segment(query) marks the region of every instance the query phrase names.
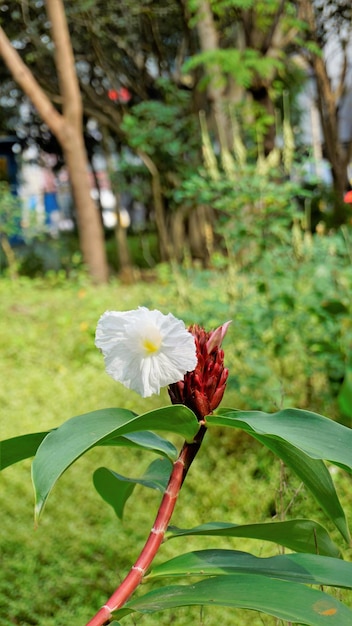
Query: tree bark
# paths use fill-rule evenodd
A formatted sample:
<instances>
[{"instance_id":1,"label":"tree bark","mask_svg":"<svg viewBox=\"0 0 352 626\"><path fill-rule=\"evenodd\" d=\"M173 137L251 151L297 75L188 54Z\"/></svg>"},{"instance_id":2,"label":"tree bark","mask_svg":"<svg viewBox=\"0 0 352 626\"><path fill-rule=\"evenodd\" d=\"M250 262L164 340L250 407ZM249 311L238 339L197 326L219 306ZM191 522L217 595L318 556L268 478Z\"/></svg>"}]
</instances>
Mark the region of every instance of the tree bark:
<instances>
[{"instance_id":1,"label":"tree bark","mask_svg":"<svg viewBox=\"0 0 352 626\"><path fill-rule=\"evenodd\" d=\"M14 251L11 246L8 239L5 235L0 235L0 245L5 255L8 267L9 276L13 280L18 278L17 266L16 257Z\"/></svg>"},{"instance_id":2,"label":"tree bark","mask_svg":"<svg viewBox=\"0 0 352 626\"><path fill-rule=\"evenodd\" d=\"M169 261L174 259L174 252L166 224L164 202L162 192L159 172L153 160L143 151L139 149L137 153L150 173L152 178L152 189L155 214L155 220L159 238L161 261Z\"/></svg>"},{"instance_id":3,"label":"tree bark","mask_svg":"<svg viewBox=\"0 0 352 626\"><path fill-rule=\"evenodd\" d=\"M341 144L339 136L338 117L338 112L340 97L343 91L344 80L346 71L346 63L343 64L338 87L334 90L328 73L326 63L322 55L311 52L308 58L315 75L317 91L317 105L323 132L325 153L331 167L334 189L336 196L334 211L334 225L339 225L345 222L346 216L346 207L343 202L343 197L348 184L347 173L347 166L351 157L352 141L345 149ZM313 3L309 0L300 0L302 15L309 28L309 35L318 46L317 27Z\"/></svg>"},{"instance_id":4,"label":"tree bark","mask_svg":"<svg viewBox=\"0 0 352 626\"><path fill-rule=\"evenodd\" d=\"M285 33L282 28L281 23L285 8L285 0L280 0L275 11L271 16L270 25L262 29L260 23L260 17L257 15L255 2L251 8L242 10L240 13L244 39L244 47L258 51L263 57L277 59L296 33L295 29ZM275 108L271 93L274 80L277 74L277 70L273 65L270 74L265 76L257 72L254 72L252 82L247 90L251 95L253 99L273 121L268 125L263 138L263 144L264 154L267 155L275 148L276 132L275 115Z\"/></svg>"},{"instance_id":5,"label":"tree bark","mask_svg":"<svg viewBox=\"0 0 352 626\"><path fill-rule=\"evenodd\" d=\"M107 171L112 189L116 200L116 205L115 210L117 220L115 230L115 235L117 247L118 262L120 273L122 275L125 282L130 283L134 281L134 273L132 265L131 258L128 246L127 231L127 227L121 223L121 198L118 190L114 188L113 176L112 157L109 145L109 133L106 125L101 125L102 137L102 145L107 166Z\"/></svg>"},{"instance_id":6,"label":"tree bark","mask_svg":"<svg viewBox=\"0 0 352 626\"><path fill-rule=\"evenodd\" d=\"M189 245L192 257L192 258L200 260L204 268L209 267L209 265L213 251L214 238L213 227L213 221L210 208L204 205L198 205L190 212L188 225L189 229L188 238L189 236Z\"/></svg>"},{"instance_id":7,"label":"tree bark","mask_svg":"<svg viewBox=\"0 0 352 626\"><path fill-rule=\"evenodd\" d=\"M53 40L55 45L55 59L63 105L62 115L57 111L43 90L10 42L0 26L0 52L14 79L34 105L39 115L56 137L62 147L70 179L73 194L81 248L84 261L93 280L97 283L105 283L108 279L108 268L105 249L103 229L97 208L90 194L90 185L88 175L88 160L84 144L82 116L82 102L74 62L74 58L62 0L45 0L48 17L51 23Z\"/></svg>"},{"instance_id":8,"label":"tree bark","mask_svg":"<svg viewBox=\"0 0 352 626\"><path fill-rule=\"evenodd\" d=\"M80 244L84 261L94 282L103 284L108 281L109 273L105 250L104 233L98 209L90 194L90 183L88 175L88 163L84 144L83 135L72 126L69 129L69 139L62 144L64 156L70 178L72 191L74 199L74 205L76 209L76 216L80 240Z\"/></svg>"},{"instance_id":9,"label":"tree bark","mask_svg":"<svg viewBox=\"0 0 352 626\"><path fill-rule=\"evenodd\" d=\"M222 82L222 74L220 66L213 66L211 73L208 71L209 81L207 91L208 98L210 102L220 145L222 150L228 150L231 146L229 126L224 107L224 96L223 94L225 85ZM219 47L219 38L213 16L211 6L208 0L199 0L196 13L197 17L197 29L202 52L216 51Z\"/></svg>"}]
</instances>

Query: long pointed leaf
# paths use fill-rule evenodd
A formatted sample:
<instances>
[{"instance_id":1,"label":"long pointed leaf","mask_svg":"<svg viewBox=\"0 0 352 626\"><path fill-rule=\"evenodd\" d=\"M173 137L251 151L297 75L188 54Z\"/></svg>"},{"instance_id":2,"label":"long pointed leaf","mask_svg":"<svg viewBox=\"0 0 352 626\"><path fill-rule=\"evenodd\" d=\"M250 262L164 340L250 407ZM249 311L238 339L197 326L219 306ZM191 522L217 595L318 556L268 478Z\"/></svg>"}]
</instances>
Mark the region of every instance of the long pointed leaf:
<instances>
[{"instance_id":1,"label":"long pointed leaf","mask_svg":"<svg viewBox=\"0 0 352 626\"><path fill-rule=\"evenodd\" d=\"M138 484L164 492L172 469L172 464L166 459L155 459L149 466L141 478L132 478L123 476L113 471L103 467L96 470L93 476L94 485L98 492L105 501L113 507L117 516L122 519L125 504L132 493L135 485Z\"/></svg>"},{"instance_id":2,"label":"long pointed leaf","mask_svg":"<svg viewBox=\"0 0 352 626\"><path fill-rule=\"evenodd\" d=\"M32 433L4 440L0 442L0 471L11 465L23 460L34 456L39 446L43 440L48 434L48 430L47 432Z\"/></svg>"},{"instance_id":3,"label":"long pointed leaf","mask_svg":"<svg viewBox=\"0 0 352 626\"><path fill-rule=\"evenodd\" d=\"M287 554L264 558L260 558L248 553L232 550L215 549L190 552L176 557L159 565L153 567L152 571L145 577L144 581L156 578L174 576L199 576L230 575L234 573L248 573L267 576L295 582L316 585L324 585L347 588L352 588L352 563L330 557L308 554Z\"/></svg>"},{"instance_id":4,"label":"long pointed leaf","mask_svg":"<svg viewBox=\"0 0 352 626\"><path fill-rule=\"evenodd\" d=\"M0 444L0 471L11 465L28 458L34 457L40 444L50 431L27 434L1 441ZM172 443L156 434L148 431L143 431L102 441L97 445L102 445L132 447L151 451L162 455L171 460L177 459L177 449Z\"/></svg>"},{"instance_id":5,"label":"long pointed leaf","mask_svg":"<svg viewBox=\"0 0 352 626\"><path fill-rule=\"evenodd\" d=\"M276 543L297 552L319 554L334 557L338 557L340 554L338 547L332 542L326 530L321 525L314 521L301 519L278 522L274 522L242 525L220 522L211 522L189 529L181 529L174 527L169 527L166 537L170 539L175 537L191 535L203 535L241 537L257 539Z\"/></svg>"},{"instance_id":6,"label":"long pointed leaf","mask_svg":"<svg viewBox=\"0 0 352 626\"><path fill-rule=\"evenodd\" d=\"M254 437L273 452L286 463L285 464L293 470L311 492L321 507L340 532L347 543L350 543L350 534L345 514L340 502L333 482L330 474L324 462L318 459L313 459L299 449L295 447L283 440L267 436L259 435L255 434Z\"/></svg>"},{"instance_id":7,"label":"long pointed leaf","mask_svg":"<svg viewBox=\"0 0 352 626\"><path fill-rule=\"evenodd\" d=\"M167 609L184 606L199 605L213 605L250 609L269 614L281 619L308 626L351 626L352 620L352 612L344 605L334 598L322 592L297 583L248 574L235 574L228 576L219 576L210 578L191 585L178 586L174 585L151 591L142 597L129 601L120 614L117 610L113 616L126 615L127 609L131 612L152 613Z\"/></svg>"},{"instance_id":8,"label":"long pointed leaf","mask_svg":"<svg viewBox=\"0 0 352 626\"><path fill-rule=\"evenodd\" d=\"M50 492L57 480L70 465L91 448L102 443L106 443L120 435L124 435L145 430L162 430L180 434L188 440L192 440L199 428L197 419L193 412L183 405L173 405L137 416L130 411L116 408L101 410L72 418L50 433L43 441L39 447L32 466L32 475L36 499L35 513L37 520Z\"/></svg>"},{"instance_id":9,"label":"long pointed leaf","mask_svg":"<svg viewBox=\"0 0 352 626\"><path fill-rule=\"evenodd\" d=\"M243 429L250 434L268 435L280 438L301 450L312 458L326 460L343 467L348 471L352 473L352 429L346 427L327 418L312 412L298 409L287 409L271 414L258 411L238 411L231 409L217 409L216 414L207 417L207 425L217 425Z\"/></svg>"},{"instance_id":10,"label":"long pointed leaf","mask_svg":"<svg viewBox=\"0 0 352 626\"><path fill-rule=\"evenodd\" d=\"M209 423L226 426L241 428L270 449L278 456L298 475L313 495L322 508L338 529L348 544L351 540L346 517L337 495L333 481L322 459L326 459L335 462L349 470L346 461L352 466L352 455L348 446L352 444L352 430L314 413L295 409L289 409L272 414L257 412L237 411L230 409L219 409L216 416L209 416Z\"/></svg>"},{"instance_id":11,"label":"long pointed leaf","mask_svg":"<svg viewBox=\"0 0 352 626\"><path fill-rule=\"evenodd\" d=\"M176 460L178 453L177 448L169 441L150 431L142 431L110 439L105 442L103 440L102 445L132 447L151 451L155 453L160 454L171 460Z\"/></svg>"}]
</instances>

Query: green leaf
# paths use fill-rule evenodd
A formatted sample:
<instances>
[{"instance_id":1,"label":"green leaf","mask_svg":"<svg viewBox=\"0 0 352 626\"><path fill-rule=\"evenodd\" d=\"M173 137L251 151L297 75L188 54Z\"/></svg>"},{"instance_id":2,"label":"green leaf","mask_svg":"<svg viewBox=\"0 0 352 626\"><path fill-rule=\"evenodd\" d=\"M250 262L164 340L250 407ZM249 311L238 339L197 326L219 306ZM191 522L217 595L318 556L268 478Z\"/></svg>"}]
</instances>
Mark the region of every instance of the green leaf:
<instances>
[{"instance_id":1,"label":"green leaf","mask_svg":"<svg viewBox=\"0 0 352 626\"><path fill-rule=\"evenodd\" d=\"M254 435L256 439L266 446L280 458L296 473L313 495L321 507L340 532L347 543L350 543L350 535L346 517L336 492L335 487L330 474L326 466L322 460L318 459L313 459L299 449L293 446L285 441L268 436Z\"/></svg>"},{"instance_id":2,"label":"green leaf","mask_svg":"<svg viewBox=\"0 0 352 626\"><path fill-rule=\"evenodd\" d=\"M298 409L287 409L271 414L258 411L238 411L226 408L217 410L216 414L207 417L207 424L239 428L251 434L267 435L282 439L301 450L312 458L327 460L342 467L352 473L352 430L332 420L312 412Z\"/></svg>"},{"instance_id":3,"label":"green leaf","mask_svg":"<svg viewBox=\"0 0 352 626\"><path fill-rule=\"evenodd\" d=\"M116 515L122 520L125 505L129 497L132 495L135 485L134 481L123 481L123 477L106 468L101 467L96 470L93 475L94 486L99 494L107 503L111 505L114 510Z\"/></svg>"},{"instance_id":4,"label":"green leaf","mask_svg":"<svg viewBox=\"0 0 352 626\"><path fill-rule=\"evenodd\" d=\"M273 578L307 584L332 586L337 587L352 588L352 563L338 559L319 555L303 554L287 554L264 558L260 558L251 554L239 551L217 549L219 550L204 550L191 552L181 555L154 567L144 580L172 576L202 576L229 575L237 572L268 576Z\"/></svg>"},{"instance_id":5,"label":"green leaf","mask_svg":"<svg viewBox=\"0 0 352 626\"><path fill-rule=\"evenodd\" d=\"M328 470L322 460L323 455L317 459L317 439L320 438L327 454L331 451L332 443L329 438L333 438L333 430L339 441L347 433L351 439L352 434L351 430L317 414L295 409L288 409L271 415L257 411L234 411L230 409L219 410L222 425L242 428L283 460L300 478L311 492L322 508L338 529L346 542L350 543L350 535L345 514L338 498L335 487ZM335 447L333 456L342 452ZM324 427L327 431L324 437ZM342 458L346 460L346 453ZM218 414L215 418L217 424ZM211 415L209 421L213 422ZM306 450L302 449L304 445ZM313 439L312 443L309 438Z\"/></svg>"},{"instance_id":6,"label":"green leaf","mask_svg":"<svg viewBox=\"0 0 352 626\"><path fill-rule=\"evenodd\" d=\"M32 476L36 500L35 514L37 519L42 511L48 496L55 483L65 470L82 455L96 445L108 444L109 440L116 440L116 437L150 429L169 431L183 436L188 440L192 440L199 429L199 425L196 417L192 411L183 405L173 405L137 416L129 410L116 408L100 410L72 418L53 431L48 434L39 447L32 466Z\"/></svg>"},{"instance_id":7,"label":"green leaf","mask_svg":"<svg viewBox=\"0 0 352 626\"><path fill-rule=\"evenodd\" d=\"M32 433L5 440L0 442L0 471L11 465L35 455L40 444L50 431L44 432ZM156 434L148 431L143 431L120 437L113 438L106 441L103 440L99 445L120 446L130 447L148 450L162 455L174 461L177 457L177 449L172 443Z\"/></svg>"},{"instance_id":8,"label":"green leaf","mask_svg":"<svg viewBox=\"0 0 352 626\"><path fill-rule=\"evenodd\" d=\"M211 522L189 529L181 529L174 527L169 527L166 535L168 539L181 536L194 535L203 535L241 537L257 539L276 543L297 552L320 553L318 554L334 557L338 557L340 552L337 546L333 543L324 527L313 520L297 519L280 522L275 522L241 525L222 522Z\"/></svg>"},{"instance_id":9,"label":"green leaf","mask_svg":"<svg viewBox=\"0 0 352 626\"><path fill-rule=\"evenodd\" d=\"M346 370L343 382L340 389L338 397L338 403L341 411L346 417L352 418L352 368L350 365Z\"/></svg>"},{"instance_id":10,"label":"green leaf","mask_svg":"<svg viewBox=\"0 0 352 626\"><path fill-rule=\"evenodd\" d=\"M350 626L352 622L352 612L336 599L318 590L293 582L288 582L267 577L248 574L234 574L227 576L218 576L198 582L192 585L180 585L167 586L150 592L140 598L132 600L125 605L124 616L128 609L132 612L151 613L176 607L198 605L224 606L256 610L276 617L280 619L309 626ZM118 610L113 616L119 617Z\"/></svg>"},{"instance_id":11,"label":"green leaf","mask_svg":"<svg viewBox=\"0 0 352 626\"><path fill-rule=\"evenodd\" d=\"M141 478L128 478L106 468L100 468L95 471L93 477L94 486L103 499L114 508L116 514L121 520L123 517L123 513L126 502L132 493L135 485L138 484L164 492L172 469L172 464L166 459L155 459L149 466L144 474Z\"/></svg>"},{"instance_id":12,"label":"green leaf","mask_svg":"<svg viewBox=\"0 0 352 626\"><path fill-rule=\"evenodd\" d=\"M34 456L39 446L43 440L48 434L48 432L38 432L24 435L5 440L0 442L0 470L27 458Z\"/></svg>"},{"instance_id":13,"label":"green leaf","mask_svg":"<svg viewBox=\"0 0 352 626\"><path fill-rule=\"evenodd\" d=\"M109 439L107 442L102 441L102 445L132 447L151 451L155 453L160 454L173 461L178 457L178 452L175 446L169 441L150 431L142 431L113 439Z\"/></svg>"}]
</instances>

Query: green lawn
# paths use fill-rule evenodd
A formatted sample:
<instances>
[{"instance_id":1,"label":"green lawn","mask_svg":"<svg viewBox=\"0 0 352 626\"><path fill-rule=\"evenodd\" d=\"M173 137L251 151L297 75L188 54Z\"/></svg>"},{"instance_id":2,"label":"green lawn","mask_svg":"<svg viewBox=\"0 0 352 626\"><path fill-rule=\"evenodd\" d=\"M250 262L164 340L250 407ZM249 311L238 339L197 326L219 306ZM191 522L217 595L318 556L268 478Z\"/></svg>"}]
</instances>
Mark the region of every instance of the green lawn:
<instances>
[{"instance_id":1,"label":"green lawn","mask_svg":"<svg viewBox=\"0 0 352 626\"><path fill-rule=\"evenodd\" d=\"M253 292L242 285L228 289L225 277L209 273L174 276L161 268L158 281L127 286L115 282L106 287L93 287L82 277L74 282L21 279L15 283L0 278L0 439L54 427L74 415L110 406L121 406L140 412L168 404L167 393L145 400L116 383L105 374L102 357L94 345L95 326L99 317L106 309L126 310L141 305L172 312L189 323L198 322L211 328L230 318L234 320L224 346L230 368L229 384L223 404L234 407L273 410L279 405L307 405L307 389L302 383L307 370L296 362L294 378L290 373L294 361L295 347L274 362L270 342L262 346L244 323L253 308ZM82 626L104 602L133 563L152 525L159 501L159 494L137 487L127 506L122 524L94 490L91 476L94 469L102 465L133 476L139 475L152 459L138 452L96 448L68 470L53 491L39 526L34 530L32 493L29 461L7 469L0 475L1 523L0 625ZM287 476L280 496L280 465L270 454L245 435L214 430L205 441L183 488L173 520L177 526L188 527L208 521L256 522L270 519L292 502L286 515L313 517L331 529L313 501L294 477ZM124 625L177 624L260 626L277 624L273 618L246 611L236 612L220 608L193 608L123 620ZM325 372L319 367L311 375L313 409L335 417L338 411L334 397L327 393ZM180 538L166 543L157 558L161 561L187 550L209 547L209 538L188 538L185 545ZM251 550L258 555L276 554L275 545L233 539L226 542L213 538L212 546ZM338 472L337 479L343 504L352 509L351 481ZM336 593L348 602L348 594Z\"/></svg>"}]
</instances>

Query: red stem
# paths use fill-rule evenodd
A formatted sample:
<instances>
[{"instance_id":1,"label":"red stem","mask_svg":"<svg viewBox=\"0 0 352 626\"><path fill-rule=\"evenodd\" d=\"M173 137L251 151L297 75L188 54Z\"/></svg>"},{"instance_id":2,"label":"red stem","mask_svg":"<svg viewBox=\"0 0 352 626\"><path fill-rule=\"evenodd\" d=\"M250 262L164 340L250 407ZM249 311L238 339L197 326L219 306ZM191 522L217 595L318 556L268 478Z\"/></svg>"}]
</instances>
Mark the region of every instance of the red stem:
<instances>
[{"instance_id":1,"label":"red stem","mask_svg":"<svg viewBox=\"0 0 352 626\"><path fill-rule=\"evenodd\" d=\"M141 582L145 573L150 566L161 544L173 513L180 490L189 468L195 457L199 449L206 431L205 426L202 424L193 442L189 443L185 442L180 453L178 458L175 462L153 526L146 542L137 560L125 578L106 603L85 626L102 626L109 623L112 612L122 607Z\"/></svg>"}]
</instances>

